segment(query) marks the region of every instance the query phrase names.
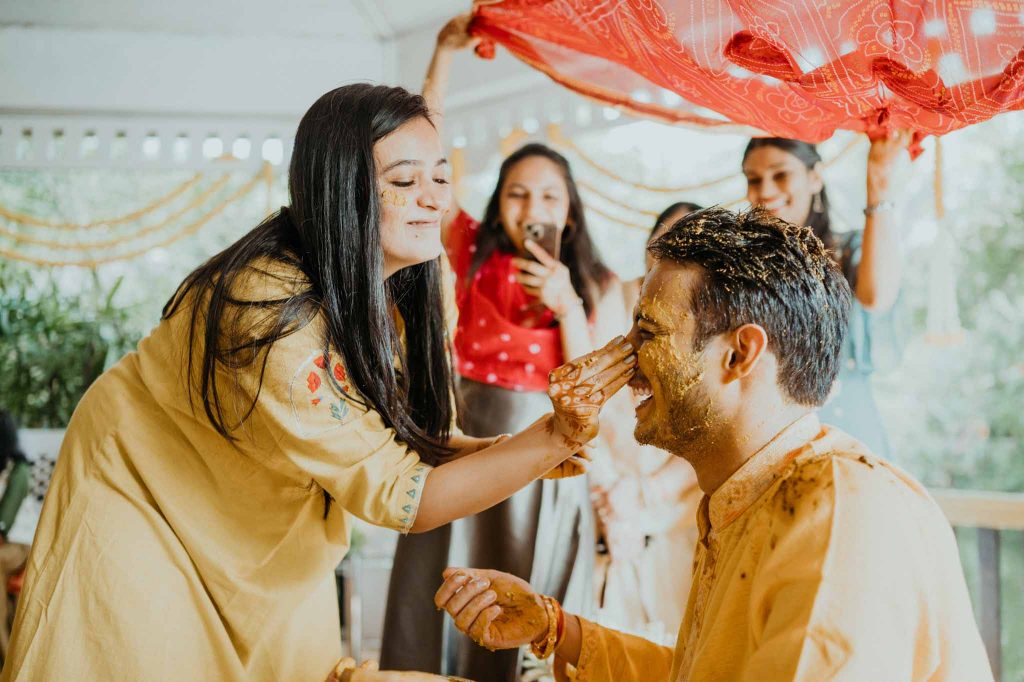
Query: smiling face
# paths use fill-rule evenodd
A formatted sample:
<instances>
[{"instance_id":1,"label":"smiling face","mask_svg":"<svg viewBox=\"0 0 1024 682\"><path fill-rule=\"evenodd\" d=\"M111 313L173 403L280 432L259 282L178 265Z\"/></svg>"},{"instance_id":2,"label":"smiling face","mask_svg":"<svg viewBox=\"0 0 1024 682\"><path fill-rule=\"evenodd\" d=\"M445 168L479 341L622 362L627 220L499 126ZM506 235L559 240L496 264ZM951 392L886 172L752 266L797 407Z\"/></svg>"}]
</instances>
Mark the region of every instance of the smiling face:
<instances>
[{"instance_id":1,"label":"smiling face","mask_svg":"<svg viewBox=\"0 0 1024 682\"><path fill-rule=\"evenodd\" d=\"M779 218L796 225L806 225L810 215L813 198L823 188L823 181L819 170L815 168L810 169L797 157L775 146L766 145L752 149L743 161L743 172L747 180L747 198L752 206L762 206Z\"/></svg>"},{"instance_id":2,"label":"smiling face","mask_svg":"<svg viewBox=\"0 0 1024 682\"><path fill-rule=\"evenodd\" d=\"M375 143L374 150L381 215L380 227L386 277L401 269L437 258L441 252L441 219L450 208L452 200L448 164L443 155L439 137L433 125L426 118L416 117Z\"/></svg>"},{"instance_id":3,"label":"smiling face","mask_svg":"<svg viewBox=\"0 0 1024 682\"><path fill-rule=\"evenodd\" d=\"M501 189L499 208L501 223L506 234L520 253L527 253L523 244L526 237L525 226L532 223L552 223L563 229L568 219L570 208L570 197L563 171L556 163L542 156L527 156L510 167Z\"/></svg>"},{"instance_id":4,"label":"smiling face","mask_svg":"<svg viewBox=\"0 0 1024 682\"><path fill-rule=\"evenodd\" d=\"M646 277L635 315L635 322L629 338L638 353L637 372L629 384L637 398L635 438L639 443L653 445L689 459L687 453L714 442L716 425L720 421L714 406L714 389L709 378L715 376L713 338L701 352L694 349L695 323L690 304L691 291L702 282L699 267L657 260Z\"/></svg>"}]
</instances>

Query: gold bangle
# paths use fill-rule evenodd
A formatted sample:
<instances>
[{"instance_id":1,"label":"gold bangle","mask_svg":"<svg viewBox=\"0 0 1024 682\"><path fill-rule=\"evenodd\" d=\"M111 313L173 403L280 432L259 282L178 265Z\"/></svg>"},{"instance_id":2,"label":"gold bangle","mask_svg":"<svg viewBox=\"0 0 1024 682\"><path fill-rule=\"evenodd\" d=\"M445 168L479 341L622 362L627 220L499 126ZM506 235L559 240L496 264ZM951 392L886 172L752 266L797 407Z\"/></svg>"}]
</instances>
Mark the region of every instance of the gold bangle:
<instances>
[{"instance_id":1,"label":"gold bangle","mask_svg":"<svg viewBox=\"0 0 1024 682\"><path fill-rule=\"evenodd\" d=\"M539 646L537 642L531 642L531 650L535 657L542 660L549 658L555 651L557 643L557 615L552 598L545 595L541 595L541 599L544 606L548 621L548 629L543 643Z\"/></svg>"}]
</instances>

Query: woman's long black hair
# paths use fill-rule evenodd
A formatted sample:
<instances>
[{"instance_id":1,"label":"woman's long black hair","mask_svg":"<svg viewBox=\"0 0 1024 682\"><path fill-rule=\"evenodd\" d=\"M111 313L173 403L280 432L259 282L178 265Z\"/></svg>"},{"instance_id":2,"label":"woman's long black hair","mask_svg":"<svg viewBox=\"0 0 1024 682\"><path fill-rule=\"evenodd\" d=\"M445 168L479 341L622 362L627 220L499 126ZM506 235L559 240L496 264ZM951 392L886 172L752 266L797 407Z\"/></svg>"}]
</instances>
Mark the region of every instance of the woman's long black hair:
<instances>
[{"instance_id":1,"label":"woman's long black hair","mask_svg":"<svg viewBox=\"0 0 1024 682\"><path fill-rule=\"evenodd\" d=\"M753 150L765 147L773 147L792 155L802 162L809 171L822 161L815 144L787 138L767 137L765 138L752 138L745 149L743 156L744 161ZM829 213L830 205L824 185L818 194L820 210L814 210L816 202L812 201L810 212L807 218L807 225L829 250L835 250L836 240L831 228Z\"/></svg>"},{"instance_id":2,"label":"woman's long black hair","mask_svg":"<svg viewBox=\"0 0 1024 682\"><path fill-rule=\"evenodd\" d=\"M270 345L321 316L324 324L323 349L337 351L344 360L348 376L365 401L401 439L427 462L437 463L452 452L446 445L453 413L451 401L452 379L448 358L439 264L436 260L405 268L385 281L381 240L379 195L373 149L375 143L418 116L430 121L425 100L401 88L355 84L334 89L317 100L302 118L296 134L289 172L290 204L188 275L163 310L165 320L187 305L191 314L188 378L190 397L198 393L210 422L223 437L234 441L233 431L252 413L259 395ZM252 275L256 262L267 260L291 266L299 271L296 293L283 298L254 301L236 299L241 275ZM240 419L225 410L218 387L218 371L234 371L258 361L263 363L253 401ZM396 308L405 324L404 349L392 313ZM253 312L262 317L253 328ZM244 330L233 326L246 319Z\"/></svg>"},{"instance_id":3,"label":"woman's long black hair","mask_svg":"<svg viewBox=\"0 0 1024 682\"><path fill-rule=\"evenodd\" d=\"M517 150L502 162L496 187L485 210L476 244L476 250L468 275L470 279L496 250L514 254L516 248L505 232L501 222L500 209L500 198L509 172L518 162L530 157L539 156L550 160L561 170L569 196L569 211L566 229L562 239L560 259L569 270L574 289L583 301L588 318L595 308L599 294L603 292L611 276L611 271L600 258L588 232L583 204L568 162L562 155L543 144L530 143Z\"/></svg>"}]
</instances>

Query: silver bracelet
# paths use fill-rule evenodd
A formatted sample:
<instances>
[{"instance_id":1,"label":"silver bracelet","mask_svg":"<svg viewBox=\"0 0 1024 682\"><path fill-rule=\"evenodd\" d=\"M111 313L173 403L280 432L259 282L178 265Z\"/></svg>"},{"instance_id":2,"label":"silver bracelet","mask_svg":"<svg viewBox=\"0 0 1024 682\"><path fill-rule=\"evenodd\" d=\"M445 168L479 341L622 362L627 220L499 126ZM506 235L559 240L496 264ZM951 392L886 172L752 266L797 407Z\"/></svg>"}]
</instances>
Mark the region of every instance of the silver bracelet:
<instances>
[{"instance_id":1,"label":"silver bracelet","mask_svg":"<svg viewBox=\"0 0 1024 682\"><path fill-rule=\"evenodd\" d=\"M869 205L863 210L864 216L869 217L879 212L886 211L890 211L895 208L895 204L891 201L887 200L883 200Z\"/></svg>"}]
</instances>

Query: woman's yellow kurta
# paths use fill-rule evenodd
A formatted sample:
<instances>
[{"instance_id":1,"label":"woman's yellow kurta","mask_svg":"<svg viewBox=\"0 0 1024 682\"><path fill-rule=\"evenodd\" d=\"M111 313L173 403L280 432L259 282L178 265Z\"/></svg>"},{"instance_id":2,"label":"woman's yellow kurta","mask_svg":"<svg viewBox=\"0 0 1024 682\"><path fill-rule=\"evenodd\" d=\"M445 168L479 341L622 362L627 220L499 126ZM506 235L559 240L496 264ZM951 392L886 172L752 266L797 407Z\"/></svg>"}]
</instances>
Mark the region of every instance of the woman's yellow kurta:
<instances>
[{"instance_id":1,"label":"woman's yellow kurta","mask_svg":"<svg viewBox=\"0 0 1024 682\"><path fill-rule=\"evenodd\" d=\"M319 320L272 345L256 407L232 445L212 428L199 401L191 408L184 385L190 314L185 309L159 326L87 392L70 423L40 519L2 680L190 681L324 680L341 653L334 570L348 550L350 515L404 532L413 524L429 467L395 438L376 411L365 411L337 356L324 354ZM259 370L258 362L239 377L221 376L225 412L241 415L252 397ZM245 282L255 299L282 287L287 281L254 270ZM326 519L323 490L335 498Z\"/></svg>"}]
</instances>

